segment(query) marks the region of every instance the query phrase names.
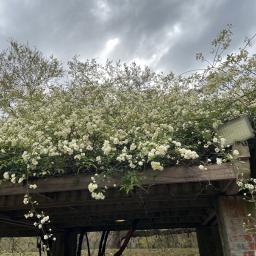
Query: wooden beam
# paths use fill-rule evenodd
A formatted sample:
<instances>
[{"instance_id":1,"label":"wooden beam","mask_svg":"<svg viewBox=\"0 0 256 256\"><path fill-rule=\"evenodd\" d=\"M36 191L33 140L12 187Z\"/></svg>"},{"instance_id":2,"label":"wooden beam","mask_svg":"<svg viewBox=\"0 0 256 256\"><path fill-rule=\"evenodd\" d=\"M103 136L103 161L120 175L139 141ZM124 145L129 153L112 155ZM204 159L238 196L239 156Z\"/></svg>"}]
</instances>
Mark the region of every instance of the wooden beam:
<instances>
[{"instance_id":1,"label":"wooden beam","mask_svg":"<svg viewBox=\"0 0 256 256\"><path fill-rule=\"evenodd\" d=\"M212 165L208 166L207 170L200 170L197 166L179 167L173 167L167 168L161 172L157 171L147 170L141 173L140 174L143 179L143 185L170 184L185 183L207 181L230 180L235 180L237 176L235 168L231 164L227 164L219 165ZM86 189L90 181L90 176L86 174L81 174L77 175L58 177L51 177L32 181L38 184L38 188L35 190L31 190L31 193L38 193L51 192L62 191L81 190ZM23 194L27 192L25 186L8 183L0 185L0 195L8 195ZM110 187L114 184L120 185L120 177L118 177L109 179L108 183Z\"/></svg>"},{"instance_id":2,"label":"wooden beam","mask_svg":"<svg viewBox=\"0 0 256 256\"><path fill-rule=\"evenodd\" d=\"M3 223L11 225L26 227L34 228L34 225L31 223L25 221L13 219L8 216L2 215L1 213L0 218L0 223Z\"/></svg>"},{"instance_id":3,"label":"wooden beam","mask_svg":"<svg viewBox=\"0 0 256 256\"><path fill-rule=\"evenodd\" d=\"M57 238L55 243L54 241L52 248L51 249L51 255L54 256L76 256L77 248L77 232L76 232L72 230L65 230L64 232L60 233L57 234Z\"/></svg>"},{"instance_id":4,"label":"wooden beam","mask_svg":"<svg viewBox=\"0 0 256 256\"><path fill-rule=\"evenodd\" d=\"M47 209L50 213L50 210L56 208L59 212L61 207L61 215L66 210L74 212L78 210L86 210L86 212L92 212L96 210L104 209L105 210L110 209L112 212L114 209L119 210L121 209L129 211L131 208L140 209L142 208L149 209L153 207L157 208L161 208L166 205L175 208L186 208L190 207L194 208L199 207L213 207L213 202L209 199L212 197L199 197L195 198L185 197L171 197L166 194L166 198L150 194L144 196L139 199L136 197L124 198L126 197L120 197L119 200L115 200L110 196L106 199L100 202L93 199L86 200L82 198L73 199L73 200L67 198L66 201L39 201L40 203L36 209ZM13 203L8 205L0 205L0 212L21 211L28 209L27 205L22 204L22 201L18 197L17 201L13 201Z\"/></svg>"}]
</instances>

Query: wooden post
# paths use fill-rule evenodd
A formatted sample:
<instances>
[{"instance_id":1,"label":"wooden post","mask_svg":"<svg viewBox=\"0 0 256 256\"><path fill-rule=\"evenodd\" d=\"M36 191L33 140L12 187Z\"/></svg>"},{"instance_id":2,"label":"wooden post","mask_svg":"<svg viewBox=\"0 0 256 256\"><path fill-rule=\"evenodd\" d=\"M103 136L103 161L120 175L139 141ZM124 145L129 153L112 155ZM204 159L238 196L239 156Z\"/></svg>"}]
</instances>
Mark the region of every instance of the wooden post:
<instances>
[{"instance_id":1,"label":"wooden post","mask_svg":"<svg viewBox=\"0 0 256 256\"><path fill-rule=\"evenodd\" d=\"M248 218L249 209L253 206L241 198L237 196L224 196L219 198L217 206L217 215L219 227L219 230L223 248L223 256L256 256L256 235L247 231L242 223L247 222Z\"/></svg>"},{"instance_id":2,"label":"wooden post","mask_svg":"<svg viewBox=\"0 0 256 256\"><path fill-rule=\"evenodd\" d=\"M52 256L76 256L77 248L77 233L69 230L67 230L62 233L61 233L56 236L56 240L53 244L53 247L51 252Z\"/></svg>"},{"instance_id":3,"label":"wooden post","mask_svg":"<svg viewBox=\"0 0 256 256\"><path fill-rule=\"evenodd\" d=\"M197 228L196 232L197 234L197 238L200 255L201 256L223 256L221 242L217 226L204 226Z\"/></svg>"}]
</instances>

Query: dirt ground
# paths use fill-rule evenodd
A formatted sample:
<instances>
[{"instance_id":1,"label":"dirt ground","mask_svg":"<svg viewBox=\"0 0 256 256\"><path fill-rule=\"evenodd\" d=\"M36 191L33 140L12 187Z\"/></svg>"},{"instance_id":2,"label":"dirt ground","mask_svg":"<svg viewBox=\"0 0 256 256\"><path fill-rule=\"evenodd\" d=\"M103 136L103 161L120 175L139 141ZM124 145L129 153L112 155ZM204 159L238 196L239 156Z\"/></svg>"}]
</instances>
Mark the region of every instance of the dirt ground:
<instances>
[{"instance_id":1,"label":"dirt ground","mask_svg":"<svg viewBox=\"0 0 256 256\"><path fill-rule=\"evenodd\" d=\"M146 250L148 249L129 249L125 251L124 256L173 256L198 256L198 250L193 248L177 248L171 249L172 248L168 249L159 249L161 250L155 249ZM32 252L34 253L28 253L30 252L25 253L21 252L22 253L4 253L0 254L0 256L38 256L38 253ZM106 256L110 256L114 254L114 250L108 250ZM92 256L96 256L97 255L97 251L93 251L95 252L92 252ZM87 254L85 250L82 255L87 256Z\"/></svg>"}]
</instances>

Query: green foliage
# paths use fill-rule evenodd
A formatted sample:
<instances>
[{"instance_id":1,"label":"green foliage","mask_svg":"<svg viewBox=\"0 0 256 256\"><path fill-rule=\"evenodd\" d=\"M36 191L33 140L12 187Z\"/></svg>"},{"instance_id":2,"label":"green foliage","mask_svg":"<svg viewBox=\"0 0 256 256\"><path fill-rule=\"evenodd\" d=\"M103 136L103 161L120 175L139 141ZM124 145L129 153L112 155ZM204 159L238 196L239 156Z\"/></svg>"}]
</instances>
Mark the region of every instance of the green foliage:
<instances>
[{"instance_id":1,"label":"green foliage","mask_svg":"<svg viewBox=\"0 0 256 256\"><path fill-rule=\"evenodd\" d=\"M139 177L135 171L128 171L126 175L122 178L122 183L121 190L124 190L127 194L135 188L137 187L141 187L142 182L142 178L140 176Z\"/></svg>"}]
</instances>

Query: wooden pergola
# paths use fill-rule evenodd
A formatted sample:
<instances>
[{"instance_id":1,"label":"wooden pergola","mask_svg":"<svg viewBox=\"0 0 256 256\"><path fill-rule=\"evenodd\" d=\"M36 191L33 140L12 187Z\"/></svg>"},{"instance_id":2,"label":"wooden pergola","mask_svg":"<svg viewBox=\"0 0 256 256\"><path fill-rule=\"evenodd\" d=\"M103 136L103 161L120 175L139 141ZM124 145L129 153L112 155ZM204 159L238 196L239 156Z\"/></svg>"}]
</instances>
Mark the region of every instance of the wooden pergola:
<instances>
[{"instance_id":1,"label":"wooden pergola","mask_svg":"<svg viewBox=\"0 0 256 256\"><path fill-rule=\"evenodd\" d=\"M38 208L46 212L51 217L51 226L57 237L53 250L53 255L60 256L76 256L78 234L93 231L126 230L134 229L138 230L159 229L195 228L197 232L200 255L214 256L229 255L235 256L246 255L254 255L256 247L254 238L242 228L243 219L247 214L247 203L240 198L238 188L236 184L239 169L250 171L248 158L244 157L244 163L238 167L230 164L216 165L210 165L207 170L201 170L197 167L176 167L166 168L163 172L147 171L143 173L143 188L138 188L128 195L119 189L119 177L110 180L105 200L96 200L91 198L87 186L90 181L90 175L82 174L75 176L54 177L37 180L38 189L31 191L33 198L39 202ZM3 184L0 187L0 237L40 236L39 230L33 226L33 221L24 219L24 214L29 210L28 206L23 204L23 197L27 190L23 185Z\"/></svg>"}]
</instances>

